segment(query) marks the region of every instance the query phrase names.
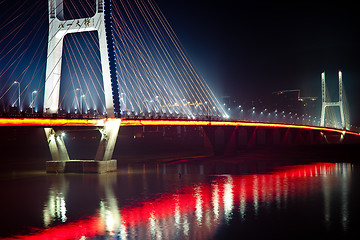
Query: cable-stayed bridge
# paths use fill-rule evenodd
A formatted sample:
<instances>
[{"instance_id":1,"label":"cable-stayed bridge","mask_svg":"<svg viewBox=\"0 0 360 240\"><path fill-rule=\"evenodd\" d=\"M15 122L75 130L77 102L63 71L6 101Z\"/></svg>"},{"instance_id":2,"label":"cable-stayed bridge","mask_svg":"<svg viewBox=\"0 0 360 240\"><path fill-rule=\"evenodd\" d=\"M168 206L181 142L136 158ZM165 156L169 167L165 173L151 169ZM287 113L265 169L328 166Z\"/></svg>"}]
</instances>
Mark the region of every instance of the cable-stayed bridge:
<instances>
[{"instance_id":1,"label":"cable-stayed bridge","mask_svg":"<svg viewBox=\"0 0 360 240\"><path fill-rule=\"evenodd\" d=\"M53 161L69 161L70 158L61 135L66 127L96 127L102 134L95 161L110 161L109 167L113 166L111 159L120 126L170 125L175 126L201 126L212 145L221 145L224 150L239 142L244 141L251 145L259 139L267 139L271 138L270 142L289 142L290 136L297 135L290 141L307 142L321 142L325 133L338 135L340 142L348 135L358 137L357 133L348 132L345 118L342 97L342 86L339 90L341 97L337 103L328 103L323 93L323 113L320 126L303 126L284 124L228 121L229 115L217 99L214 93L192 64L175 33L154 1L128 0L110 0L80 1L77 5L71 0L48 0L48 5L38 21L29 21L26 15L32 16L36 9L27 9L26 2L16 8L27 12L23 17L17 12L8 16L7 23L1 27L4 32L13 21L22 23L4 35L2 40L8 48L1 50L1 59L4 63L0 75L2 83L0 100L3 116L0 122L0 126L29 126L44 127ZM328 106L340 106L341 120L340 129L325 128L325 112ZM47 34L43 34L40 30L46 16L48 17ZM272 133L261 133L260 128L273 129ZM26 34L22 34L30 25L32 29ZM245 135L250 135L244 140L238 140ZM38 5L44 5L43 1L37 0ZM297 134L291 133L290 129L295 129ZM218 127L223 128L222 132L217 132ZM241 127L246 128L242 133Z\"/></svg>"},{"instance_id":2,"label":"cable-stayed bridge","mask_svg":"<svg viewBox=\"0 0 360 240\"><path fill-rule=\"evenodd\" d=\"M12 65L11 61L16 63L22 59L10 55L19 52L10 51L5 54L4 58L8 57L10 61L1 75L10 74L3 84L1 98L9 100L7 105L3 104L3 109L8 112L11 107L15 107L20 111L25 111L30 108L34 108L35 112L40 111L47 115L68 113L81 114L91 113L110 117L124 115L135 115L139 116L162 115L182 116L192 118L208 115L222 118L226 117L226 113L207 84L193 67L178 39L161 12L153 1L111 1L86 1L81 1L80 6L73 5L71 0L67 1L48 1L48 13L49 19L47 39L42 39L47 50L46 59L40 59L44 49L32 52L33 57L31 64L37 66L33 69L23 69ZM34 35L32 31L25 38L24 43L37 41ZM22 75L11 75L13 69L23 70ZM39 82L34 86L39 78L44 79Z\"/></svg>"}]
</instances>

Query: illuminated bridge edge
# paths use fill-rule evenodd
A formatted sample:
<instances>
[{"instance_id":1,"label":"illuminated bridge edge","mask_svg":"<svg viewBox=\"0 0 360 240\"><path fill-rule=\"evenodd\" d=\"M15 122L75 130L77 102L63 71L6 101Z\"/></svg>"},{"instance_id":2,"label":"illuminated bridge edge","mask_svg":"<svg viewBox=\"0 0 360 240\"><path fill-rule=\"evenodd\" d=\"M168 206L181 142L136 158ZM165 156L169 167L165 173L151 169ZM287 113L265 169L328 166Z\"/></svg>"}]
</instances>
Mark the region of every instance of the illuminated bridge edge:
<instances>
[{"instance_id":1,"label":"illuminated bridge edge","mask_svg":"<svg viewBox=\"0 0 360 240\"><path fill-rule=\"evenodd\" d=\"M338 129L322 127L302 125L285 124L277 123L254 122L236 121L223 121L201 120L179 120L147 119L143 120L137 119L121 119L121 126L192 126L202 126L235 127L255 127L278 128L287 128L311 130L323 131L360 136L360 133ZM106 122L114 120L112 118L102 119L62 119L40 118L2 118L0 121L0 127L100 127L104 126Z\"/></svg>"}]
</instances>

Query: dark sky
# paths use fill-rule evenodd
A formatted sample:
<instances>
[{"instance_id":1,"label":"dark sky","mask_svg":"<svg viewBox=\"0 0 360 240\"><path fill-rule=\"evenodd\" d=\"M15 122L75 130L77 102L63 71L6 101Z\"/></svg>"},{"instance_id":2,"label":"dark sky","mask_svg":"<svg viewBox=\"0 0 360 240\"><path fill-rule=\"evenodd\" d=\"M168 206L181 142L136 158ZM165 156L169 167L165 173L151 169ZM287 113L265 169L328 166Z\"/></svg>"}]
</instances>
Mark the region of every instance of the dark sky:
<instances>
[{"instance_id":1,"label":"dark sky","mask_svg":"<svg viewBox=\"0 0 360 240\"><path fill-rule=\"evenodd\" d=\"M255 99L274 91L286 89L301 89L303 96L320 96L321 85L320 76L322 71L326 71L326 79L332 94L337 95L337 70L343 70L343 80L349 100L353 117L359 118L355 112L359 111L359 98L357 91L360 87L359 51L360 33L359 7L350 2L342 1L337 3L313 1L310 3L291 1L287 4L274 2L221 0L223 1L157 0L158 4L174 29L183 44L195 66L217 93L223 95L239 96L245 99Z\"/></svg>"}]
</instances>

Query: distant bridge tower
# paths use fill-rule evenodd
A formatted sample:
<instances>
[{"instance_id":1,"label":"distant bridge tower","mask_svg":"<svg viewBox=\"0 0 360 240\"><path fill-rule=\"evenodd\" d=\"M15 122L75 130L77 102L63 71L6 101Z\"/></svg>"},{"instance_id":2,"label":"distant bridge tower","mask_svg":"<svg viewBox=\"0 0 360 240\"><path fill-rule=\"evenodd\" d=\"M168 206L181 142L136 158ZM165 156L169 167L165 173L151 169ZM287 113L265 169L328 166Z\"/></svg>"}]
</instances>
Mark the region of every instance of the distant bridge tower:
<instances>
[{"instance_id":1,"label":"distant bridge tower","mask_svg":"<svg viewBox=\"0 0 360 240\"><path fill-rule=\"evenodd\" d=\"M44 99L44 113L50 114L57 113L59 108L59 99L61 76L61 69L63 49L63 40L66 34L94 31L98 31L99 46L105 97L105 104L108 117L113 117L120 113L119 91L116 73L114 47L112 32L111 4L111 0L96 0L96 12L94 16L78 19L65 20L64 15L63 0L48 0L49 6L49 23L48 46L46 70L45 90Z\"/></svg>"},{"instance_id":2,"label":"distant bridge tower","mask_svg":"<svg viewBox=\"0 0 360 240\"><path fill-rule=\"evenodd\" d=\"M327 107L338 107L340 108L340 112L342 128L344 129L348 129L348 127L346 123L344 111L343 91L342 82L342 73L340 70L338 74L339 80L339 100L336 102L327 102L326 97L326 92L325 77L325 73L324 71L321 75L322 85L322 101L321 120L320 125L324 127L325 125L325 112Z\"/></svg>"}]
</instances>

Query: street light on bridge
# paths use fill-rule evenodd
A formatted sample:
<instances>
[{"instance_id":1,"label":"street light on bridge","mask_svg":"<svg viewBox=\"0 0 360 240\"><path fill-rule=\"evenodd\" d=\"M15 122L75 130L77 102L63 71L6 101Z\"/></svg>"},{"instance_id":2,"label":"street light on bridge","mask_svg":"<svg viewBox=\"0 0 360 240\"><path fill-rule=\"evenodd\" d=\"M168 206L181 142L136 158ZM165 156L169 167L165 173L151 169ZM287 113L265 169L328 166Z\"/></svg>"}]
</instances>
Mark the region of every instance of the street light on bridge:
<instances>
[{"instance_id":1,"label":"street light on bridge","mask_svg":"<svg viewBox=\"0 0 360 240\"><path fill-rule=\"evenodd\" d=\"M79 88L77 88L74 90L75 94L75 100L77 104L78 109L80 112L80 103L81 99L78 99L81 98L80 92L81 94L81 89ZM79 97L78 96L77 91L79 91Z\"/></svg>"},{"instance_id":2,"label":"street light on bridge","mask_svg":"<svg viewBox=\"0 0 360 240\"><path fill-rule=\"evenodd\" d=\"M80 113L83 114L83 110L84 104L83 102L85 101L85 94L82 94L80 99L81 103L80 101L81 106Z\"/></svg>"},{"instance_id":3,"label":"street light on bridge","mask_svg":"<svg viewBox=\"0 0 360 240\"><path fill-rule=\"evenodd\" d=\"M37 92L38 91L34 90L31 95L32 96L31 103L32 113L34 113L35 104L34 101L34 94L37 94Z\"/></svg>"},{"instance_id":4,"label":"street light on bridge","mask_svg":"<svg viewBox=\"0 0 360 240\"><path fill-rule=\"evenodd\" d=\"M16 81L15 80L13 84L18 84L19 85L18 90L18 102L19 114L21 112L20 108L21 104L20 97L20 82ZM15 102L14 105L16 102L15 100Z\"/></svg>"}]
</instances>

